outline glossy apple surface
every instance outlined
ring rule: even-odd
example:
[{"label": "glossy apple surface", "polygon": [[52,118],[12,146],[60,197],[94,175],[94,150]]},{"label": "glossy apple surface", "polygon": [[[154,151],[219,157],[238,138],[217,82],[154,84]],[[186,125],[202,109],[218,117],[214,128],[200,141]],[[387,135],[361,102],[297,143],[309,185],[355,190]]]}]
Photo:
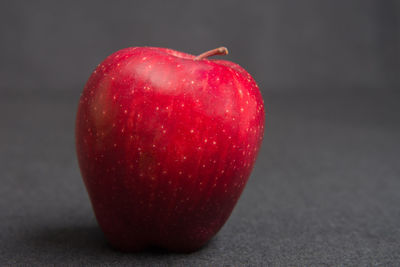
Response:
[{"label": "glossy apple surface", "polygon": [[263,101],[258,87],[252,77],[237,64],[223,60],[212,60],[205,56],[199,57],[164,48],[136,47],[121,50],[109,56],[97,67],[88,80],[80,99],[76,123],[76,147],[81,172],[99,224],[109,242],[116,247],[126,251],[137,251],[150,246],[156,246],[175,251],[188,252],[198,249],[214,236],[227,220],[240,196],[249,177],[262,141],[264,128],[264,112]]}]

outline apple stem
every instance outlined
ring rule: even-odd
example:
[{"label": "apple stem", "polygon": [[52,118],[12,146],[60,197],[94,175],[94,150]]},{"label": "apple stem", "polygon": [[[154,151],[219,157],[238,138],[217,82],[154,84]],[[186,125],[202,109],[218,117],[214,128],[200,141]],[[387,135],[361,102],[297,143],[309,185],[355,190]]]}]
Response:
[{"label": "apple stem", "polygon": [[227,55],[228,53],[228,49],[225,47],[220,47],[212,50],[210,50],[199,55],[194,58],[194,60],[201,60],[207,58],[211,56],[220,55]]}]

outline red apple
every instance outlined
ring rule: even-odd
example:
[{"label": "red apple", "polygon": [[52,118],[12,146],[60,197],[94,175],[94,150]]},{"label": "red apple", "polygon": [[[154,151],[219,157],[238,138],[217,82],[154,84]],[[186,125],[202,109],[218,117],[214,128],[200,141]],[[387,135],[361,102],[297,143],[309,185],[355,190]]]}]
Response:
[{"label": "red apple", "polygon": [[135,47],[120,50],[107,57],[94,71],[87,82],[80,99],[76,123],[76,148],[81,171],[97,220],[109,242],[114,246],[125,251],[137,251],[150,246],[162,247],[172,251],[189,252],[200,248],[218,232],[230,215],[248,180],[262,141],[265,115],[262,98],[258,87],[250,74],[237,64],[223,60],[212,60],[207,57],[219,54],[227,54],[226,47],[218,48],[196,56],[164,48],[144,47]]}]

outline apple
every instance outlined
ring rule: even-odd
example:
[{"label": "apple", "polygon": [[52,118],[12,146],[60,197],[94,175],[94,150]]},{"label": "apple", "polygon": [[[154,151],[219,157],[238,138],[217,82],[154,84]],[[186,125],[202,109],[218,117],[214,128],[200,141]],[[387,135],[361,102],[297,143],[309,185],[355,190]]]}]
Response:
[{"label": "apple", "polygon": [[200,248],[215,235],[227,220],[239,198],[249,177],[262,142],[265,118],[263,100],[256,82],[242,67],[229,61],[208,59],[212,56],[228,54],[227,48],[221,47],[196,56],[165,48],[145,47],[133,47],[120,50],[107,57],[92,73],[81,95],[76,120],[76,147],[80,170],[98,222],[108,241],[115,247],[125,251],[137,251],[153,246],[179,252],[191,252]]}]

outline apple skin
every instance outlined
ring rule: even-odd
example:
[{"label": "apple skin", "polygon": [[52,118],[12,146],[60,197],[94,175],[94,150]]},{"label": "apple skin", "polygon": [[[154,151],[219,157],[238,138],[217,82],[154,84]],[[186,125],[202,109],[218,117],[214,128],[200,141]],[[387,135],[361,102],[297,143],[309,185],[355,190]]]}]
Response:
[{"label": "apple skin", "polygon": [[98,223],[111,245],[125,251],[139,251],[150,246],[155,246],[178,252],[190,252],[199,249],[216,234],[229,217],[248,180],[263,139],[265,113],[262,97],[255,81],[242,67],[229,61],[204,59],[196,60],[195,56],[165,48],[145,47],[134,47],[120,50],[107,57],[94,71],[87,82],[80,99],[76,123],[76,148],[80,168]]}]

